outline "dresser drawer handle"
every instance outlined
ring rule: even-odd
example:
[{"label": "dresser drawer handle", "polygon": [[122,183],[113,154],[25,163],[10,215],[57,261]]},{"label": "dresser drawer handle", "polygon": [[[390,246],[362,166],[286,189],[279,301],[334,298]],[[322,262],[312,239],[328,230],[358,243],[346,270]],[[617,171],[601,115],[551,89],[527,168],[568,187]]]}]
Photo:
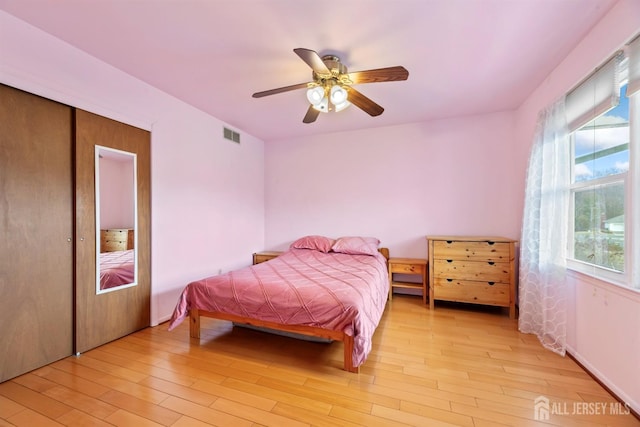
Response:
[{"label": "dresser drawer handle", "polygon": [[448,244],[450,244],[454,241],[450,240],[447,240],[446,243]]},{"label": "dresser drawer handle", "polygon": [[491,262],[491,261],[487,263],[490,265],[494,265],[495,263],[496,262]]},{"label": "dresser drawer handle", "polygon": [[492,241],[488,241],[487,244],[489,245],[493,245],[496,243]]},{"label": "dresser drawer handle", "polygon": [[447,259],[446,261],[447,263],[451,263],[454,261],[450,259]]},{"label": "dresser drawer handle", "polygon": [[447,282],[451,282],[454,280],[452,279],[447,278],[447,280],[446,278]]},{"label": "dresser drawer handle", "polygon": [[495,283],[496,282],[488,282],[489,286],[493,286]]}]

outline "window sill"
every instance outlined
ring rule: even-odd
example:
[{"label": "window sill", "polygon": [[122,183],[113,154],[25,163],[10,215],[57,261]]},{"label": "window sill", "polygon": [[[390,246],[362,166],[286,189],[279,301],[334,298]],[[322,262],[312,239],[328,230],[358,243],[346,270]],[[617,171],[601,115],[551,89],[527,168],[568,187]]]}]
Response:
[{"label": "window sill", "polygon": [[608,279],[591,274],[574,267],[568,261],[567,272],[567,276],[579,282],[584,283],[598,287],[604,290],[612,291],[617,294],[636,301],[640,303],[640,289],[630,287],[625,283]]}]

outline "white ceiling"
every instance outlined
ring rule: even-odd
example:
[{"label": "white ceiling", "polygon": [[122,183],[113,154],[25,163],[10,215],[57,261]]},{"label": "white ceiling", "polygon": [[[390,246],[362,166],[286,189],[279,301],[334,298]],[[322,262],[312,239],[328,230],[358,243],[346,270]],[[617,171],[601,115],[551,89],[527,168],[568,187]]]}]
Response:
[{"label": "white ceiling", "polygon": [[[1,9],[158,88],[204,111],[234,127],[266,141],[297,136],[383,126],[516,109],[618,0],[171,0],[0,0]],[[250,95],[255,92],[311,81],[311,70],[293,51],[297,46],[315,50],[320,54],[337,54],[351,72],[400,65],[409,71],[408,81],[364,84],[355,88],[386,109],[381,116],[371,117],[354,106],[340,113],[322,114],[314,124],[301,123],[308,106],[303,89],[256,99]]]}]

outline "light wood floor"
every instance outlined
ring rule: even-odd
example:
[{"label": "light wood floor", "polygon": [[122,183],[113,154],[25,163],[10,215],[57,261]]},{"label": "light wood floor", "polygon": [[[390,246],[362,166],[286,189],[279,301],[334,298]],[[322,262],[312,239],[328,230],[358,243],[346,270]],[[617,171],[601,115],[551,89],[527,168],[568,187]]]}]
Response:
[{"label": "light wood floor", "polygon": [[[69,357],[0,385],[0,424],[32,427],[66,425],[72,426],[105,425],[130,426],[323,426],[445,426],[553,425],[562,426],[640,426],[640,422],[631,415],[611,415],[616,401],[570,358],[563,358],[543,349],[535,337],[517,333],[517,323],[499,310],[438,305],[432,313],[418,297],[397,295],[390,304],[374,337],[373,349],[359,375],[342,371],[342,342],[328,344],[305,342],[236,327],[222,321],[203,319],[203,337],[200,342],[189,340],[188,321],[169,333],[166,324],[144,330],[75,357]],[[540,396],[548,398],[551,414],[548,421],[535,421],[534,400]],[[607,405],[604,415],[593,415],[596,405]],[[588,414],[571,414],[579,410]]]}]

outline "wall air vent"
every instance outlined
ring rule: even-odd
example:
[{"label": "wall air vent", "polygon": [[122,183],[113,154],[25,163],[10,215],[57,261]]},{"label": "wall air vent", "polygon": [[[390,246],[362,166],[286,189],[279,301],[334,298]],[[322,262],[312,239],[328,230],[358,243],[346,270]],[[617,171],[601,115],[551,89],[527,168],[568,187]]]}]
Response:
[{"label": "wall air vent", "polygon": [[240,135],[239,133],[225,127],[224,126],[223,131],[224,138],[237,143],[240,143]]}]

